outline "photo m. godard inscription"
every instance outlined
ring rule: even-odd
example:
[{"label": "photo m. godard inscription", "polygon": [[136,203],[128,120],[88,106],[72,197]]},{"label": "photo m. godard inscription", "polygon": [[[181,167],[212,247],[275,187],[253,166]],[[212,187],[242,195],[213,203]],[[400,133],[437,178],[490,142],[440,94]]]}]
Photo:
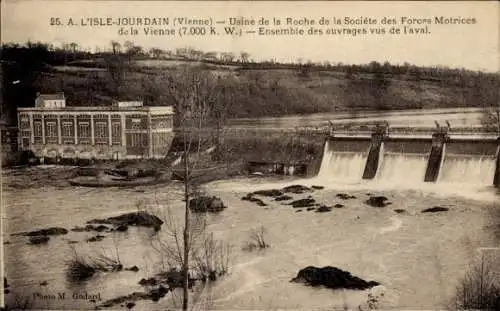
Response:
[{"label": "photo m. godard inscription", "polygon": [[59,300],[78,300],[82,301],[95,302],[102,301],[101,294],[100,292],[95,293],[81,292],[52,292],[54,293],[46,292],[35,292],[32,294],[32,298],[34,301],[39,300],[52,300],[50,301]]}]

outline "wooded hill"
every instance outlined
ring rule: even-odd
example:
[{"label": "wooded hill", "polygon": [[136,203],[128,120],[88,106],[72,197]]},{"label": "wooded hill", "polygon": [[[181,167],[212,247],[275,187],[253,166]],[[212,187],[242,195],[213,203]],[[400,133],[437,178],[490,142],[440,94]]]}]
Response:
[{"label": "wooded hill", "polygon": [[15,107],[32,106],[37,92],[45,93],[64,92],[67,98],[67,104],[72,106],[107,105],[111,99],[142,99],[146,105],[171,105],[172,101],[166,90],[178,81],[171,80],[175,73],[188,67],[217,80],[217,101],[224,102],[229,118],[276,116],[338,111],[385,110],[404,109],[495,106],[499,104],[500,74],[476,72],[461,69],[417,67],[409,64],[397,65],[374,62],[365,65],[323,64],[306,63],[286,64],[269,61],[257,63],[242,59],[227,58],[215,59],[191,58],[186,56],[172,55],[167,57],[149,56],[144,53],[124,53],[114,52],[94,54],[75,50],[54,50],[41,43],[22,46],[14,45],[2,45],[3,107],[15,117]]}]

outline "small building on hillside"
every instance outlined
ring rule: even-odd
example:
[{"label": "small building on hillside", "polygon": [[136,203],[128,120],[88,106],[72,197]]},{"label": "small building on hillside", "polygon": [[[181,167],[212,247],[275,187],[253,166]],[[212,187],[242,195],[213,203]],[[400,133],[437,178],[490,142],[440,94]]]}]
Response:
[{"label": "small building on hillside", "polygon": [[37,157],[59,159],[115,159],[162,158],[166,156],[174,136],[173,127],[173,118],[174,112],[172,106],[144,106],[141,101],[124,102],[116,101],[109,106],[89,107],[68,107],[63,93],[57,94],[38,94],[35,103],[35,107],[25,108],[18,108],[19,150],[31,150]]}]

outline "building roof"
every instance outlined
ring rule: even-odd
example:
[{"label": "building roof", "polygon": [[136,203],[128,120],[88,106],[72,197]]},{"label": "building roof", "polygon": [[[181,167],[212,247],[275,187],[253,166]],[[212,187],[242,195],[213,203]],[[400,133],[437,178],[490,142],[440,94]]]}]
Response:
[{"label": "building roof", "polygon": [[37,99],[46,100],[64,100],[65,98],[64,93],[46,94],[42,94],[38,93],[37,95]]},{"label": "building roof", "polygon": [[158,114],[174,114],[173,106],[152,106],[130,107],[102,106],[67,106],[65,107],[52,108],[38,107],[20,107],[16,110],[20,112],[26,111],[41,112],[45,112],[49,113],[55,111],[81,112],[85,113],[85,112],[108,111],[117,111],[115,112],[124,111],[140,111],[149,112],[153,115]]}]

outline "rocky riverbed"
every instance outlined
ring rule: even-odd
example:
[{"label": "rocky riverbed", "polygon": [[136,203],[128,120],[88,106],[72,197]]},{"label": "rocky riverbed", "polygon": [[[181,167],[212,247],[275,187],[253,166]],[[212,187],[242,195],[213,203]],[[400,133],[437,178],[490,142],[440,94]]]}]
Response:
[{"label": "rocky riverbed", "polygon": [[[353,309],[365,304],[372,289],[351,290],[345,291],[324,286],[308,286],[302,282],[289,282],[305,267],[333,267],[367,282],[374,280],[384,288],[384,296],[378,298],[380,308],[441,308],[449,302],[465,269],[477,257],[478,249],[499,246],[495,230],[498,226],[498,218],[492,217],[495,205],[492,201],[445,195],[424,189],[382,189],[365,185],[347,187],[322,183],[318,180],[281,182],[275,180],[264,183],[253,180],[240,179],[213,183],[203,186],[209,197],[216,196],[222,200],[224,209],[206,216],[207,230],[232,246],[229,272],[200,294],[200,304],[217,309],[306,309],[347,306]],[[133,189],[103,189],[46,187],[42,188],[7,190],[6,197],[7,232],[5,245],[6,271],[9,286],[8,303],[25,297],[34,309],[90,309],[114,302],[113,309],[131,307],[135,310],[163,309],[174,306],[180,295],[158,287],[146,288],[139,282],[153,278],[166,271],[161,257],[151,244],[152,239],[164,237],[168,223],[160,225],[160,230],[133,225],[134,217],[118,217],[125,214],[138,212],[138,201],[142,208],[162,219],[168,208],[175,219],[182,219],[183,205],[180,185],[174,183],[168,185],[141,187]],[[64,273],[75,250],[79,255],[104,254],[112,258],[119,257],[123,270],[98,272],[82,283],[69,282]],[[264,228],[264,238],[270,247],[249,250],[244,247],[259,228]],[[99,297],[100,301],[93,299],[41,299],[55,292],[65,292],[68,298],[77,293],[76,297]],[[50,236],[49,242],[38,245],[28,244],[29,232],[34,236]],[[128,230],[118,230],[117,219],[126,220]],[[65,228],[64,234],[50,235],[46,233],[62,233],[62,230],[38,231],[49,228]],[[92,242],[86,241],[98,235],[106,237]]]}]

